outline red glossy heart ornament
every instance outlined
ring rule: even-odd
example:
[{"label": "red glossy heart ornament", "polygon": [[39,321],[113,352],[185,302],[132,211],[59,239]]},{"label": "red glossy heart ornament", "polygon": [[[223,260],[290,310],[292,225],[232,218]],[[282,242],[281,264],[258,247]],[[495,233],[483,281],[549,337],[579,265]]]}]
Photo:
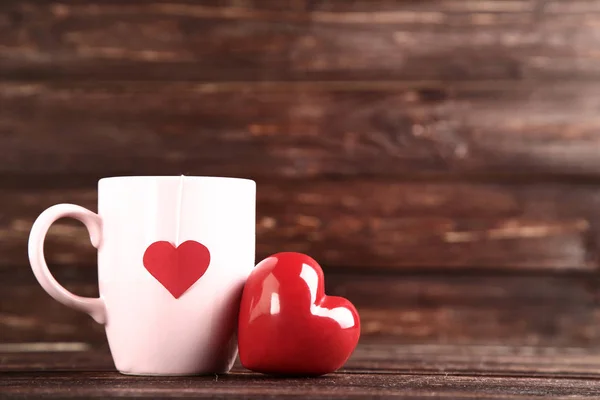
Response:
[{"label": "red glossy heart ornament", "polygon": [[354,306],[344,298],[325,295],[323,271],[316,261],[304,254],[288,252],[275,254],[259,263],[248,277],[242,296],[239,319],[238,332],[239,355],[242,366],[257,372],[280,375],[301,375],[316,376],[332,372],[343,366],[357,345],[360,334],[360,325],[359,316]]},{"label": "red glossy heart ornament", "polygon": [[159,241],[152,244],[146,249],[143,258],[143,263],[145,267],[154,278],[159,282],[177,299],[194,284],[199,279],[204,275],[210,263],[210,253],[207,247],[195,241],[190,240],[182,243],[177,247],[167,241]]}]

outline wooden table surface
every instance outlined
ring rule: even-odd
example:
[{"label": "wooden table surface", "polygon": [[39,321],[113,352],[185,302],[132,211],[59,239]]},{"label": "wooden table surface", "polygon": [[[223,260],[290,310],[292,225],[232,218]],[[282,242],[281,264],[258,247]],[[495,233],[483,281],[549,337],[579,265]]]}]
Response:
[{"label": "wooden table surface", "polygon": [[501,346],[409,345],[361,343],[343,370],[318,378],[290,379],[273,378],[250,372],[237,365],[230,374],[199,377],[138,377],[122,375],[115,371],[108,350],[104,348],[93,348],[83,343],[42,343],[35,345],[6,344],[0,346],[0,398],[38,398],[43,396],[66,398],[100,398],[115,397],[156,398],[332,398],[363,398],[368,397],[414,399],[442,398],[447,399],[459,399],[600,398],[600,351],[586,348],[519,347]]}]

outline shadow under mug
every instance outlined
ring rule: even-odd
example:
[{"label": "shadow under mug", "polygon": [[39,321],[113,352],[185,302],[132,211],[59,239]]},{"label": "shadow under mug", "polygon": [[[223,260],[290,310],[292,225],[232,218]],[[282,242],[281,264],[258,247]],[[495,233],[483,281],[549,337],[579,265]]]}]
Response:
[{"label": "shadow under mug", "polygon": [[[47,209],[36,220],[31,230],[29,241],[29,260],[36,278],[49,295],[64,305],[86,312],[99,323],[104,324],[111,353],[116,367],[121,373],[140,375],[193,375],[229,372],[237,354],[237,316],[243,286],[255,263],[255,222],[256,184],[252,180],[233,178],[181,176],[132,176],[103,178],[98,183],[98,213],[70,204],[58,204]],[[53,278],[44,259],[43,248],[45,236],[52,223],[63,217],[76,218],[88,228],[92,244],[98,249],[99,298],[86,298],[70,293]],[[196,267],[200,261],[194,259],[194,252],[179,251],[187,241],[207,249],[209,261],[203,275],[194,282],[184,277],[189,271],[178,267]],[[161,275],[149,268],[146,252],[156,242],[167,242],[165,254],[153,261],[170,265],[158,265]],[[172,294],[168,289],[166,278],[173,280],[187,279],[186,288],[183,293]]]}]

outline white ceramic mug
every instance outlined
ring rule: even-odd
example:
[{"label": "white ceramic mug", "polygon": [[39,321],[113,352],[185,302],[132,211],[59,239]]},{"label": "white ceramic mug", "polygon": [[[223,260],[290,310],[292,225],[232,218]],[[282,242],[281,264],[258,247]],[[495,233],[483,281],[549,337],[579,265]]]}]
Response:
[{"label": "white ceramic mug", "polygon": [[[236,322],[243,286],[255,263],[255,210],[256,186],[253,180],[232,178],[167,176],[106,177],[98,182],[98,214],[76,205],[60,204],[45,210],[33,224],[29,241],[29,257],[32,269],[39,283],[54,299],[68,306],[88,313],[99,323],[105,324],[108,341],[116,368],[122,373],[141,375],[192,375],[225,372],[229,371],[237,354]],[[49,271],[43,255],[44,238],[52,223],[62,217],[71,217],[83,222],[88,229],[92,243],[98,250],[99,298],[86,298],[70,293],[55,280]]]}]

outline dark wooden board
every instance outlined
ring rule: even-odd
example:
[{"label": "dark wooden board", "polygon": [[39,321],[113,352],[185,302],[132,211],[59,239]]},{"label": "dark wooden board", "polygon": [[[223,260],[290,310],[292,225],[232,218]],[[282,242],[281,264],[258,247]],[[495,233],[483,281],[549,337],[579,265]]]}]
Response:
[{"label": "dark wooden board", "polygon": [[[381,343],[376,340],[371,339],[362,341],[340,372],[351,373],[457,375],[517,377],[521,376],[555,378],[599,378],[600,354],[599,348],[497,345],[461,345]],[[0,344],[0,374],[34,373],[39,372],[114,372],[115,368],[107,344],[93,345],[77,342],[42,342],[40,343],[8,343]],[[238,373],[249,373],[241,365],[237,359],[232,371]]]},{"label": "dark wooden board", "polygon": [[[591,271],[598,268],[600,192],[595,186],[560,184],[525,184],[443,183],[372,181],[363,179],[340,181],[258,181],[257,232],[257,262],[270,254],[282,251],[298,251],[310,254],[325,266],[364,270],[422,269],[559,270]],[[34,220],[45,208],[58,203],[74,203],[96,211],[97,191],[93,183],[80,189],[60,188],[62,181],[56,181],[56,188],[20,188],[0,190],[0,249],[3,265],[26,265],[28,235]],[[46,241],[45,252],[50,265],[89,265],[95,263],[96,255],[83,225],[67,220],[61,220],[52,227]],[[52,187],[52,181],[43,183]]]},{"label": "dark wooden board", "polygon": [[[326,293],[343,296],[351,300],[360,311],[362,340],[384,342],[422,344],[477,344],[545,346],[586,346],[600,349],[600,314],[598,301],[599,283],[596,274],[532,274],[524,275],[496,274],[476,274],[418,273],[391,275],[384,274],[361,274],[326,269]],[[27,266],[23,265],[17,269],[7,267],[0,270],[0,343],[39,342],[79,342],[97,345],[106,343],[103,328],[86,315],[69,309],[51,299],[39,286]],[[94,266],[52,268],[58,281],[77,294],[88,296],[98,296]]]},{"label": "dark wooden board", "polygon": [[462,83],[409,82],[401,83],[200,83],[26,83],[0,82],[0,146],[4,155],[0,161],[0,177],[13,180],[23,176],[60,174],[64,178],[75,175],[154,174],[218,175],[289,179],[324,177],[371,176],[395,178],[476,176],[491,179],[498,175],[513,179],[540,177],[597,179],[600,171],[598,152],[600,125],[597,114],[600,103],[600,85],[595,83],[505,84],[496,82]]},{"label": "dark wooden board", "polygon": [[551,1],[424,1],[392,2],[295,1],[285,3],[253,1],[198,2],[186,1],[24,1],[5,0],[0,5],[0,76],[16,79],[161,79],[234,81],[245,80],[396,80],[518,79],[597,78],[600,74],[595,55],[599,44],[597,2]]},{"label": "dark wooden board", "polygon": [[49,374],[20,374],[3,378],[0,382],[3,398],[39,398],[43,396],[53,397],[84,398],[131,397],[150,399],[164,398],[229,399],[266,398],[333,399],[355,398],[360,399],[373,396],[384,399],[399,398],[407,400],[421,400],[434,398],[451,399],[586,399],[596,399],[600,390],[600,383],[594,379],[563,379],[521,378],[388,374],[340,374],[318,379],[293,379],[283,380],[248,374],[232,374],[225,376],[188,379],[184,378],[140,378],[119,376],[115,373],[53,373]]},{"label": "dark wooden board", "polygon": [[[597,348],[587,347],[561,347],[500,345],[478,345],[466,344],[460,345],[426,344],[384,344],[371,340],[360,344],[344,367],[344,371],[353,372],[398,373],[417,374],[421,373],[445,375],[498,376],[520,376],[558,378],[587,378],[598,379],[600,371],[600,355]],[[102,358],[101,351],[97,351],[94,359]],[[24,356],[14,355],[15,360]]]},{"label": "dark wooden board", "polygon": [[[320,378],[304,379],[278,379],[251,373],[237,365],[231,374],[205,377],[131,377],[112,372],[111,362],[104,351],[49,353],[12,353],[0,352],[0,357],[6,364],[0,364],[0,392],[2,397],[34,398],[42,396],[78,398],[105,398],[111,396],[145,398],[176,398],[183,397],[206,398],[225,397],[230,398],[265,397],[332,398],[361,398],[370,397],[414,399],[436,398],[461,399],[465,398],[494,399],[563,399],[596,398],[600,392],[598,369],[600,362],[598,353],[577,349],[544,348],[540,349],[501,347],[445,346],[417,347],[370,345],[361,345],[343,370]],[[88,366],[96,366],[96,370],[90,370]]]}]

